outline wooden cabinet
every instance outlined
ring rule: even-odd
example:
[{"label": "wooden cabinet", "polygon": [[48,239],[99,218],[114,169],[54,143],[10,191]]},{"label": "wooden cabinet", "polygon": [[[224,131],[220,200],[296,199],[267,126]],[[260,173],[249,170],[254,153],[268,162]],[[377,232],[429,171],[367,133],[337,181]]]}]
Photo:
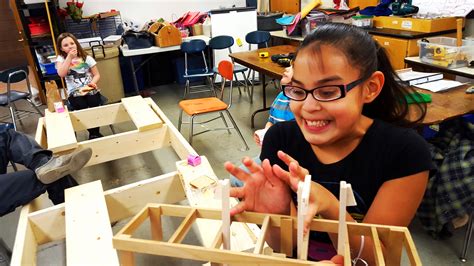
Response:
[{"label": "wooden cabinet", "polygon": [[283,12],[292,14],[296,14],[301,11],[301,6],[300,8],[301,1],[299,0],[270,0],[270,11],[273,12]]},{"label": "wooden cabinet", "polygon": [[[405,68],[405,63],[404,61],[405,57],[413,56],[417,56],[419,53],[419,48],[417,44],[417,41],[428,36],[417,38],[418,37],[408,39],[400,37],[393,37],[378,35],[375,33],[370,33],[373,37],[387,52],[390,61],[392,65],[395,70]],[[450,33],[437,35],[435,33],[428,37],[442,36],[455,37],[455,33]]]}]

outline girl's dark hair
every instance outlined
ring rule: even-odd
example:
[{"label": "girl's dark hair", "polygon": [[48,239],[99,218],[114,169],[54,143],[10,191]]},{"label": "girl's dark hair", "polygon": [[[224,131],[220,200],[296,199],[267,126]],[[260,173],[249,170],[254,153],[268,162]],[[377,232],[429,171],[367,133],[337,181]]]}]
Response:
[{"label": "girl's dark hair", "polygon": [[[368,117],[383,120],[387,122],[401,126],[410,127],[414,126],[423,120],[426,114],[426,104],[415,103],[411,111],[405,97],[414,97],[412,93],[418,94],[413,88],[405,85],[398,81],[398,78],[391,65],[384,49],[378,45],[370,35],[364,30],[350,25],[339,23],[329,23],[320,25],[309,35],[305,38],[296,55],[297,57],[299,51],[308,50],[312,53],[320,53],[320,47],[323,45],[329,45],[341,51],[346,57],[351,66],[357,68],[360,73],[360,78],[364,79],[368,78],[377,70],[383,73],[385,77],[385,82],[381,91],[377,98],[372,102],[364,105],[362,113]],[[414,113],[409,116],[409,111]]]},{"label": "girl's dark hair", "polygon": [[82,58],[85,61],[88,54],[87,53],[81,46],[77,39],[73,34],[66,32],[64,32],[59,35],[57,39],[57,48],[60,55],[64,58],[66,58],[68,54],[61,50],[61,45],[63,40],[68,37],[72,38],[76,45],[77,49],[77,56]]}]

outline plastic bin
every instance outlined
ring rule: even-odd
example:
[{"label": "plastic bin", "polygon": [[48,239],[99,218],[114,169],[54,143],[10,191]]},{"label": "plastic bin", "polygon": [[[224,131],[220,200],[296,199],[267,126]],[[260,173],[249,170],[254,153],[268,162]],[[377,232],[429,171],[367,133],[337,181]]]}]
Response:
[{"label": "plastic bin", "polygon": [[474,61],[474,41],[470,40],[462,40],[462,46],[456,46],[456,39],[447,37],[434,37],[423,39],[418,41],[418,45],[420,49],[419,57],[422,62],[430,64],[448,68],[450,69],[468,66],[469,62]]},{"label": "plastic bin", "polygon": [[55,63],[45,63],[47,64],[40,63],[42,69],[44,69],[45,74],[52,75],[57,74],[57,69],[56,71]]}]

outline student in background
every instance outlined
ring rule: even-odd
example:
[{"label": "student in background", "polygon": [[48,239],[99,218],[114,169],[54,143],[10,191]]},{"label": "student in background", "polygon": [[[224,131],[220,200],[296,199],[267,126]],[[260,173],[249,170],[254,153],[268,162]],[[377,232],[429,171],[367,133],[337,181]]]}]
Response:
[{"label": "student in background", "polygon": [[[349,25],[328,23],[317,27],[312,34],[306,37],[296,55],[293,65],[294,73],[290,83],[283,88],[285,95],[291,99],[290,108],[295,116],[295,121],[277,123],[269,129],[264,139],[260,157],[262,164],[257,164],[247,157],[242,160],[249,173],[227,162],[224,167],[232,175],[245,182],[243,187],[231,189],[231,196],[241,198],[240,203],[231,210],[232,215],[245,210],[289,215],[296,213],[294,204],[298,181],[303,180],[306,174],[312,175],[312,184],[308,219],[304,222],[307,228],[312,217],[319,215],[327,219],[337,220],[339,211],[339,184],[342,179],[351,184],[357,201],[357,206],[349,208],[346,217],[347,221],[360,221],[366,223],[408,226],[414,216],[424,194],[430,171],[435,169],[426,141],[409,127],[422,120],[427,106],[415,104],[421,111],[417,121],[408,121],[409,106],[404,96],[415,91],[398,83],[384,49],[379,46],[367,32]],[[353,258],[363,259],[370,265],[374,264],[372,239],[353,236],[350,240]],[[336,235],[310,234],[309,258],[316,260],[329,258],[336,252],[317,253],[321,244],[337,243]],[[278,251],[279,245],[278,232],[271,232],[267,241]]]},{"label": "student in background", "polygon": [[[56,68],[60,77],[65,78],[66,82],[68,96],[68,100],[74,110],[79,110],[91,107],[98,107],[101,103],[101,96],[96,84],[100,80],[100,75],[94,59],[86,53],[79,43],[75,36],[70,33],[61,33],[57,39],[57,47],[59,47],[59,54],[57,58]],[[102,137],[98,127],[89,129],[89,139],[93,139]]]}]

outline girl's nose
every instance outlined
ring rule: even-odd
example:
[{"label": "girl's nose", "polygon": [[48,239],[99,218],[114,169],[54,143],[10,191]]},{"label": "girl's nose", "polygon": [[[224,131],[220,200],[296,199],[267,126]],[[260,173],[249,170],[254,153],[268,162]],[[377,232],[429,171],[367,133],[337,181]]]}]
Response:
[{"label": "girl's nose", "polygon": [[303,102],[303,109],[307,111],[318,111],[322,109],[321,103],[317,100],[314,98],[312,94],[308,94],[306,99]]}]

